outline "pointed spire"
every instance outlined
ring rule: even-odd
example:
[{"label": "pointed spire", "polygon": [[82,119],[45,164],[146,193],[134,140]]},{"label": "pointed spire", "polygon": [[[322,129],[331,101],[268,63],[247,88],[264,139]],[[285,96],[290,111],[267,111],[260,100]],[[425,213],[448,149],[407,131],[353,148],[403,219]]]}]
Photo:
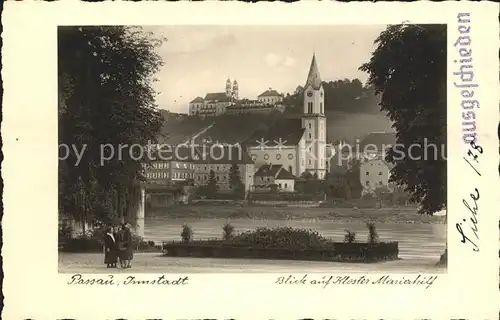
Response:
[{"label": "pointed spire", "polygon": [[321,79],[314,52],[313,55],[309,72],[306,82],[305,86],[303,87],[307,88],[310,84],[314,90],[318,90],[321,86]]}]

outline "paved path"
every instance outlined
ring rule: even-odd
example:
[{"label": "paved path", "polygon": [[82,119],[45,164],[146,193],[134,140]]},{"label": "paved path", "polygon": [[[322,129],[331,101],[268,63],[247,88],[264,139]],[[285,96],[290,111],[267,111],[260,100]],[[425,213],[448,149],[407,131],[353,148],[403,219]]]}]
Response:
[{"label": "paved path", "polygon": [[317,272],[342,273],[367,273],[371,272],[390,273],[396,272],[403,273],[443,273],[445,269],[435,267],[437,260],[433,259],[412,259],[370,264],[359,264],[349,263],[271,260],[233,259],[195,258],[162,257],[159,253],[139,253],[134,256],[132,269],[107,269],[103,264],[103,254],[62,253],[59,257],[59,272],[64,273],[189,273],[238,273],[242,272],[263,273],[313,273]]}]

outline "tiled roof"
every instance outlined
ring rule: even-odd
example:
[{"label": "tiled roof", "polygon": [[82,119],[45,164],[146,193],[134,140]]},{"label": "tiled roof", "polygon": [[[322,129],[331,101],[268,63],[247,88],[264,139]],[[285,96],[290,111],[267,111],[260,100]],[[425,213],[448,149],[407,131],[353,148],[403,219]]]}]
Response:
[{"label": "tiled roof", "polygon": [[276,176],[282,167],[282,165],[277,165],[265,164],[267,165],[262,165],[257,171],[255,174],[255,176],[261,176],[272,177],[276,177]]},{"label": "tiled roof", "polygon": [[285,180],[285,179],[290,180],[295,180],[296,178],[295,176],[288,171],[282,167],[277,176],[276,175],[276,179],[280,179]]},{"label": "tiled roof", "polygon": [[227,94],[223,92],[219,92],[221,93],[207,93],[204,100],[210,101],[227,102],[231,101],[231,99],[225,95]]},{"label": "tiled roof", "polygon": [[244,146],[233,145],[229,146],[217,145],[214,144],[210,145],[205,144],[203,148],[200,147],[196,148],[196,152],[197,156],[194,162],[200,164],[253,164],[253,161],[243,147]]},{"label": "tiled roof", "polygon": [[267,90],[259,95],[257,96],[260,97],[281,96],[276,90],[270,89],[268,90]]},{"label": "tiled roof", "polygon": [[247,146],[258,146],[260,141],[268,141],[268,146],[276,145],[276,142],[281,140],[282,144],[286,146],[296,146],[299,142],[305,132],[305,128],[302,127],[301,119],[278,119],[266,130],[256,130],[246,142]]},{"label": "tiled roof", "polygon": [[[360,152],[362,152],[378,150],[378,152],[384,152],[383,147],[387,148],[392,145],[396,144],[396,137],[395,133],[385,132],[373,132],[367,136],[360,142],[359,147]],[[368,147],[366,146],[371,145]]]},{"label": "tiled roof", "polygon": [[165,145],[160,147],[158,158],[160,160],[174,161],[185,162],[189,162],[193,161],[195,156],[196,156],[196,152],[195,148],[187,144],[171,145]]},{"label": "tiled roof", "polygon": [[320,89],[321,85],[322,84],[318,66],[316,60],[315,55],[313,55],[310,68],[306,82],[304,88],[306,88],[310,86],[315,90],[316,90]]},{"label": "tiled roof", "polygon": [[260,176],[264,177],[273,177],[276,179],[284,179],[295,180],[296,178],[295,176],[285,169],[283,167],[281,164],[275,165],[270,164],[266,164],[266,165],[261,166],[255,174],[255,176],[260,177]]},{"label": "tiled roof", "polygon": [[386,161],[385,159],[381,159],[380,157],[376,157],[376,158],[369,160],[363,163],[362,165],[366,165],[373,161],[380,161],[384,164],[390,169],[392,169],[395,165]]},{"label": "tiled roof", "polygon": [[195,103],[204,102],[204,99],[203,98],[198,96],[199,97],[197,97],[193,100],[189,103]]}]

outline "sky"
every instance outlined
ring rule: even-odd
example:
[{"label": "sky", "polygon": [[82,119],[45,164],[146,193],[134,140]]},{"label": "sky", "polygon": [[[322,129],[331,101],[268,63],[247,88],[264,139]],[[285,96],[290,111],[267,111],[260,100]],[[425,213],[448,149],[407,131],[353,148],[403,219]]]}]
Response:
[{"label": "sky", "polygon": [[158,80],[154,85],[154,89],[158,92],[157,103],[160,108],[180,113],[188,113],[188,102],[199,96],[204,97],[207,92],[224,92],[227,77],[239,83],[239,98],[256,99],[259,94],[270,88],[282,93],[293,92],[298,85],[304,85],[310,65],[313,53],[315,53],[322,81],[330,81],[347,78],[358,78],[364,83],[368,76],[357,68],[369,60],[375,48],[374,41],[385,28],[385,25],[355,25],[349,26],[323,25],[321,26],[146,26],[145,30],[167,38],[167,42],[157,49],[165,64],[156,76]]}]

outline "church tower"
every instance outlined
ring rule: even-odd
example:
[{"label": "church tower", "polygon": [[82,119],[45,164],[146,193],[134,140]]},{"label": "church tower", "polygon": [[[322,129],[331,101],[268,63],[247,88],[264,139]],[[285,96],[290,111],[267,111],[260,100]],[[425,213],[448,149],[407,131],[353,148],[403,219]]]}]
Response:
[{"label": "church tower", "polygon": [[226,95],[229,99],[232,95],[231,86],[231,81],[229,77],[226,81],[226,85],[225,90]]},{"label": "church tower", "polygon": [[238,100],[239,99],[239,95],[238,84],[236,80],[234,80],[232,90],[232,97],[234,100]]},{"label": "church tower", "polygon": [[302,128],[305,128],[305,152],[301,153],[305,162],[305,170],[313,174],[317,174],[320,179],[323,178],[327,170],[326,163],[326,118],[324,112],[324,91],[318,67],[314,53],[312,60],[306,82],[304,88],[304,94],[302,122]]}]

